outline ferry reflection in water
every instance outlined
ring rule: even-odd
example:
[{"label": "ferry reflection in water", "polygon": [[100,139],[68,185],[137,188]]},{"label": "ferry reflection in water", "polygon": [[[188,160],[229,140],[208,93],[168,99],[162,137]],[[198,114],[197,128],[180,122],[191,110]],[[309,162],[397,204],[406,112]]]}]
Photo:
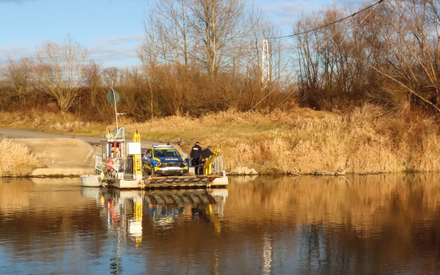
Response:
[{"label": "ferry reflection in water", "polygon": [[[228,193],[228,189],[198,190],[178,190],[144,191],[135,190],[131,191],[114,189],[87,188],[82,187],[81,193],[84,198],[94,198],[102,211],[101,216],[105,216],[108,230],[115,235],[116,250],[110,259],[110,269],[115,275],[126,271],[127,260],[133,260],[120,250],[128,250],[120,244],[130,247],[130,241],[134,241],[134,245],[140,253],[146,246],[148,251],[155,242],[155,235],[162,235],[168,231],[172,231],[178,221],[188,222],[203,221],[211,224],[217,234],[221,232],[221,227],[218,218],[222,216]],[[160,245],[161,250],[153,249],[152,254],[156,256],[152,260],[162,253],[169,253],[166,250],[169,243],[165,241]],[[167,269],[159,265],[157,271],[161,272]],[[156,267],[151,267],[146,270],[155,270]],[[179,243],[174,243],[174,246],[179,246]],[[148,245],[142,246],[144,241]]]},{"label": "ferry reflection in water", "polygon": [[83,197],[96,199],[102,206],[102,211],[106,212],[107,216],[108,227],[118,233],[127,232],[138,245],[142,242],[143,226],[145,221],[152,225],[153,229],[158,230],[171,230],[177,220],[202,220],[211,223],[218,234],[222,231],[218,217],[222,217],[224,208],[228,194],[228,189],[196,190],[171,190],[149,191],[132,191],[113,189],[86,188],[82,186],[82,193]]}]

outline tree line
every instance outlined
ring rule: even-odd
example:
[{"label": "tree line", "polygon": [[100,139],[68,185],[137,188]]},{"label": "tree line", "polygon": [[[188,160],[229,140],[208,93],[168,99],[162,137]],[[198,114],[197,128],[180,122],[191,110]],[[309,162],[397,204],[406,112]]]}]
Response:
[{"label": "tree line", "polygon": [[[328,110],[346,108],[344,106],[369,102],[383,106],[391,111],[417,109],[432,113],[438,113],[440,105],[440,28],[440,2],[433,0],[402,0],[400,1],[385,1],[371,9],[352,17],[340,24],[335,24],[312,33],[307,33],[296,37],[298,64],[298,80],[301,103],[315,108]],[[300,19],[295,26],[295,31],[299,32],[334,21],[345,15],[343,11],[336,9],[329,9],[318,14]]]},{"label": "tree line", "polygon": [[[348,110],[353,106],[368,102],[380,105],[391,111],[419,108],[429,113],[438,113],[440,106],[440,29],[439,2],[434,0],[420,0],[384,1],[337,24],[329,24],[351,13],[340,7],[328,8],[300,18],[293,24],[292,33],[300,33],[289,39],[279,39],[281,33],[272,21],[265,19],[261,12],[243,0],[162,0],[152,4],[144,18],[144,38],[137,52],[142,65],[122,69],[113,67],[106,68],[88,58],[87,50],[69,37],[62,43],[45,42],[34,56],[9,61],[0,81],[0,108],[5,111],[22,111],[33,109],[48,111],[71,112],[87,120],[111,121],[113,109],[106,101],[106,94],[112,88],[122,94],[118,108],[137,121],[172,115],[198,116],[204,113],[223,111],[232,107],[243,112],[254,108],[269,112],[277,108],[288,109],[294,104],[321,110]],[[270,41],[270,83],[261,83],[261,42],[265,37]]]}]

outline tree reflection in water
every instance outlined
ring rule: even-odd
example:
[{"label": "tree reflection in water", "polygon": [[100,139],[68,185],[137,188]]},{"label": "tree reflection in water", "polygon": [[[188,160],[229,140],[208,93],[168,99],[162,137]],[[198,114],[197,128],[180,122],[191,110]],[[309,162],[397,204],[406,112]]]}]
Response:
[{"label": "tree reflection in water", "polygon": [[77,179],[52,181],[38,180],[13,180],[0,182],[0,272],[31,273],[111,273],[234,274],[333,274],[434,273],[439,270],[440,248],[440,175],[435,173],[333,177],[233,178],[228,190],[126,191],[81,188]]}]

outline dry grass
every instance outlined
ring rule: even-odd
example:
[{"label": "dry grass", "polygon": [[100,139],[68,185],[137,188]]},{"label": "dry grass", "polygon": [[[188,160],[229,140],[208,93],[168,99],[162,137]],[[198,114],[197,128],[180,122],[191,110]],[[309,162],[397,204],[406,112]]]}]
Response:
[{"label": "dry grass", "polygon": [[[404,111],[398,114],[385,113],[383,109],[374,105],[366,105],[345,114],[315,111],[304,108],[295,108],[287,112],[277,111],[267,114],[257,112],[243,113],[233,110],[205,115],[199,118],[184,116],[175,116],[153,119],[143,123],[134,123],[126,118],[121,118],[119,123],[130,131],[139,130],[142,138],[163,140],[167,142],[179,137],[182,149],[188,152],[195,141],[200,141],[203,147],[210,145],[223,151],[226,170],[241,166],[253,168],[262,173],[312,174],[371,173],[415,171],[440,171],[440,136],[437,122],[431,118],[414,112]],[[105,125],[76,122],[74,117],[66,117],[62,123],[60,117],[48,116],[41,125],[53,130],[66,128],[66,123],[71,126],[70,132],[101,136],[106,128],[114,129],[115,125]],[[15,121],[8,127],[15,127],[21,123]],[[5,119],[0,119],[1,126],[7,124]],[[53,128],[54,123],[61,126]]]},{"label": "dry grass", "polygon": [[38,164],[38,162],[35,156],[31,154],[28,147],[22,144],[13,142],[4,138],[0,143],[0,154],[1,158],[0,167],[0,176],[4,176],[15,175],[24,176],[28,174],[34,170]]},{"label": "dry grass", "polygon": [[196,139],[205,146],[209,144],[222,149],[226,169],[241,166],[255,168],[261,173],[313,174],[370,173],[417,171],[440,171],[440,162],[438,158],[440,151],[440,137],[436,122],[428,117],[419,116],[415,113],[386,114],[382,108],[372,105],[366,105],[348,114],[338,114],[326,112],[319,112],[302,108],[295,109],[287,113],[279,111],[270,114],[254,113],[241,113],[231,110],[214,114],[208,114],[200,118],[180,117],[175,116],[162,119],[156,119],[143,123],[126,123],[129,130],[139,129],[143,137],[163,139],[167,141],[178,137],[182,139],[181,146],[188,152]]},{"label": "dry grass", "polygon": [[81,121],[71,114],[67,113],[54,113],[46,112],[30,111],[25,113],[14,112],[12,113],[0,112],[0,127],[8,128],[31,129],[52,133],[71,134],[73,133],[81,135],[92,136],[101,136],[104,131],[105,133],[106,125],[93,122],[85,122]]}]

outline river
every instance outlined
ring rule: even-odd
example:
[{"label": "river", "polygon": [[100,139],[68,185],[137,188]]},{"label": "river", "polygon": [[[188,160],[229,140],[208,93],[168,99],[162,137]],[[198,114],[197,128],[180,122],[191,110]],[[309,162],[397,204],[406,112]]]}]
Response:
[{"label": "river", "polygon": [[434,274],[440,272],[440,174],[422,173],[335,177],[232,177],[228,189],[164,191],[124,191],[95,188],[82,188],[78,178],[56,179],[0,179],[0,274],[388,274]]}]

